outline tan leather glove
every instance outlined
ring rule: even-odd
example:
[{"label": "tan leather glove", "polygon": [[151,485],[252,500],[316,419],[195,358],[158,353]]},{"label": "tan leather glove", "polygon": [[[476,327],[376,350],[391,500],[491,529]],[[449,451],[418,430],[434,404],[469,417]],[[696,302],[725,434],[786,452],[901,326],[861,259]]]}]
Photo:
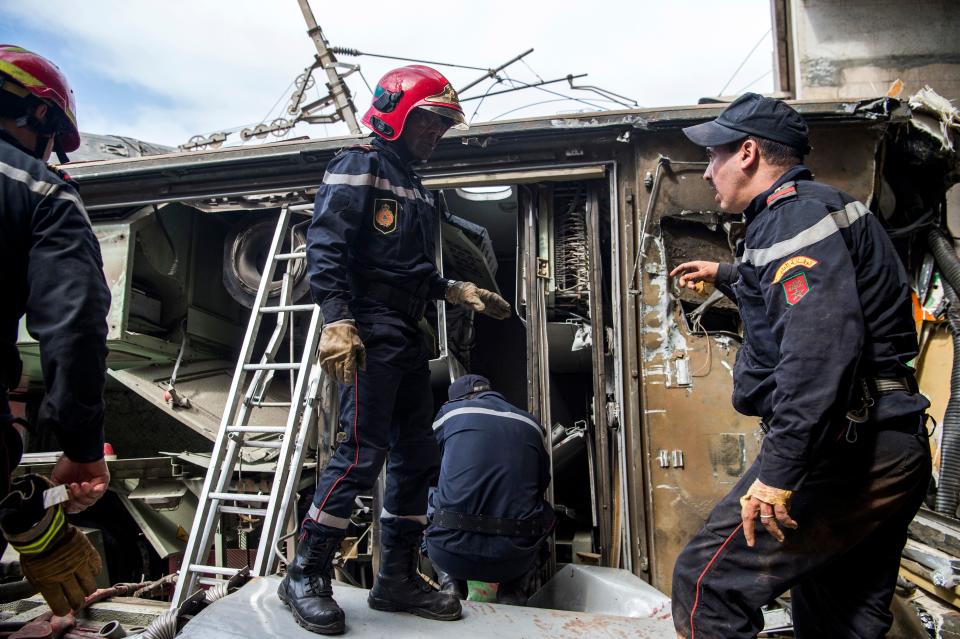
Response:
[{"label": "tan leather glove", "polygon": [[357,369],[365,370],[365,348],[359,336],[354,320],[341,320],[325,325],[322,331],[318,352],[319,361],[324,372],[331,376],[340,383],[350,385],[355,383]]},{"label": "tan leather glove", "polygon": [[741,499],[741,504],[750,497],[754,497],[760,501],[773,505],[781,505],[788,508],[792,497],[793,491],[768,486],[756,479],[745,494]]},{"label": "tan leather glove", "polygon": [[447,302],[457,304],[497,319],[507,319],[511,313],[510,304],[499,295],[491,291],[480,288],[472,282],[452,281],[446,290],[445,297]]},{"label": "tan leather glove", "polygon": [[27,475],[14,480],[10,494],[0,502],[0,528],[11,546],[20,553],[21,570],[29,582],[39,590],[55,615],[62,616],[83,606],[86,595],[97,589],[95,577],[102,569],[101,558],[85,536],[76,528],[67,522],[62,506],[58,504],[48,507],[44,507],[43,492],[53,485],[46,479],[37,475]]}]

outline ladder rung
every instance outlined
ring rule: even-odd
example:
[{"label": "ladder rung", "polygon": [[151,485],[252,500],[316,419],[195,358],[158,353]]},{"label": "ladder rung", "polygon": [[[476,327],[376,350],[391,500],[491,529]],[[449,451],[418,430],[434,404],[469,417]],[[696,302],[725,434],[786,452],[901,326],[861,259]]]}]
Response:
[{"label": "ladder rung", "polygon": [[267,509],[224,506],[219,506],[219,512],[227,514],[258,516],[262,517],[267,515]]},{"label": "ladder rung", "polygon": [[182,567],[181,570],[198,573],[217,574],[221,575],[232,576],[238,573],[241,569],[216,566],[197,564],[189,564],[189,565]]},{"label": "ladder rung", "polygon": [[210,586],[218,586],[229,582],[225,579],[205,578],[197,578],[197,582],[199,585]]},{"label": "ladder rung", "polygon": [[261,307],[260,312],[265,314],[269,313],[292,312],[300,312],[311,311],[315,308],[313,304],[302,304],[298,305],[289,305],[269,306]]},{"label": "ladder rung", "polygon": [[279,253],[275,255],[275,260],[285,260],[302,259],[306,258],[306,251],[299,251],[301,252],[283,253]]},{"label": "ladder rung", "polygon": [[241,501],[267,503],[270,499],[269,495],[242,493],[216,492],[209,493],[209,498],[227,501]]},{"label": "ladder rung", "polygon": [[278,449],[282,448],[282,442],[275,441],[255,440],[247,440],[240,445],[247,447],[261,448]]},{"label": "ladder rung", "polygon": [[266,426],[249,425],[245,426],[228,426],[226,430],[229,433],[244,433],[267,434],[283,434],[287,431],[285,426]]},{"label": "ladder rung", "polygon": [[260,401],[250,401],[246,404],[253,407],[263,408],[276,407],[288,407],[292,406],[292,402],[274,402],[266,401],[268,402]]},{"label": "ladder rung", "polygon": [[300,363],[259,363],[257,364],[246,364],[243,366],[243,370],[251,371],[260,370],[296,370],[300,368]]}]

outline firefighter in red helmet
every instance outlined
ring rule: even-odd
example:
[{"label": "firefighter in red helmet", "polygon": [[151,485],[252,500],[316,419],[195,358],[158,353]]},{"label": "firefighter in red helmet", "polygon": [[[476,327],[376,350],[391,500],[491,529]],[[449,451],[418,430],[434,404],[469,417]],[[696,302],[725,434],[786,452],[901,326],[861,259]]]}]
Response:
[{"label": "firefighter in red helmet", "polygon": [[[65,513],[81,511],[105,494],[110,474],[103,459],[103,389],[105,370],[107,322],[110,297],[103,273],[99,246],[77,190],[45,163],[55,149],[60,155],[79,146],[73,94],[63,74],[45,58],[17,46],[0,45],[0,294],[5,302],[0,306],[0,526],[4,539],[19,551],[22,573],[43,595],[57,616],[79,607],[96,586],[94,576],[101,570],[101,559],[86,538],[66,520]],[[10,410],[8,391],[19,387],[22,367],[17,348],[18,324],[24,315],[28,332],[39,342],[41,366],[46,391],[39,409],[36,427],[54,430],[63,453],[48,479],[35,474],[10,479],[24,448]],[[44,499],[51,482],[67,486],[62,498]]]},{"label": "firefighter in red helmet", "polygon": [[382,513],[380,570],[367,602],[374,609],[407,611],[429,619],[456,620],[462,612],[457,597],[435,591],[418,575],[418,554],[426,523],[427,491],[439,468],[439,451],[431,427],[434,411],[427,351],[418,326],[428,304],[441,299],[502,320],[510,315],[510,305],[496,293],[440,276],[435,259],[440,214],[430,191],[422,186],[413,164],[428,159],[444,133],[452,126],[466,126],[456,92],[444,76],[429,67],[414,65],[390,71],[378,82],[372,105],[362,120],[375,134],[370,144],[349,148],[330,161],[317,195],[307,242],[308,268],[313,298],[321,307],[325,322],[318,353],[323,369],[340,383],[340,420],[347,435],[319,479],[312,506],[303,522],[297,552],[279,589],[280,600],[290,606],[299,625],[324,635],[344,632],[344,614],[332,597],[330,564],[349,523],[356,496],[372,488],[389,453]]}]

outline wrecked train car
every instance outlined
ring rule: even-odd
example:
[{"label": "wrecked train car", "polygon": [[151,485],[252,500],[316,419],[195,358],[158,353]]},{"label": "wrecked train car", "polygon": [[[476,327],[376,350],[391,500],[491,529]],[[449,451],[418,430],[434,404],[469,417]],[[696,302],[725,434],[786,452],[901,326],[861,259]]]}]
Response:
[{"label": "wrecked train car", "polygon": [[[756,420],[737,414],[730,405],[731,370],[741,337],[737,307],[704,291],[679,290],[666,274],[686,259],[730,260],[744,224],[715,210],[712,192],[700,177],[706,165],[701,151],[683,137],[680,128],[716,117],[723,105],[704,106],[581,114],[482,124],[447,136],[421,173],[450,213],[441,226],[441,261],[445,274],[498,290],[515,305],[514,318],[499,324],[438,306],[422,327],[435,355],[431,365],[438,405],[451,376],[466,370],[483,374],[511,401],[527,408],[551,428],[554,472],[552,498],[560,517],[556,548],[557,562],[623,567],[667,593],[674,559],[717,500],[737,481],[759,449],[762,433]],[[280,207],[309,204],[329,158],[358,138],[339,137],[71,165],[102,247],[113,303],[111,310],[107,439],[116,448],[115,489],[124,511],[142,528],[153,572],[176,570],[193,517],[199,485],[217,432],[246,322]],[[917,114],[906,103],[885,99],[794,103],[810,124],[814,151],[808,161],[818,179],[837,185],[868,205],[892,231],[909,272],[918,274],[919,316],[930,334],[943,333],[930,300],[943,298],[925,249],[925,224],[942,224],[944,195],[957,176],[956,155],[942,139],[917,127]],[[218,531],[216,551],[226,566],[249,565],[259,530],[256,518],[239,516]],[[337,441],[337,422],[328,392],[300,485],[304,488]],[[270,485],[276,450],[245,450],[243,481],[249,490]],[[23,330],[24,378],[20,396],[28,419],[40,381],[36,347]],[[253,423],[277,423],[290,385],[275,383]],[[347,572],[362,585],[368,585],[370,553],[358,552]],[[305,264],[296,264],[291,298],[308,300]],[[921,384],[941,392],[948,373],[921,369]],[[296,219],[288,248],[301,243],[308,212]],[[358,506],[357,521],[370,523],[370,501]],[[960,530],[954,511],[945,520],[956,539]]]}]

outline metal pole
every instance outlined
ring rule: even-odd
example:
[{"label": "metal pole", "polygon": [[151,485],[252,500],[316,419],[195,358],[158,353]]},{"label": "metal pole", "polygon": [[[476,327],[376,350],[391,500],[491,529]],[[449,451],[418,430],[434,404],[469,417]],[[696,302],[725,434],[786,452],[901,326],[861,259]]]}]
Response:
[{"label": "metal pole", "polygon": [[362,133],[356,117],[356,112],[349,89],[343,81],[334,65],[336,58],[330,50],[321,29],[317,23],[307,0],[297,0],[301,9],[308,27],[307,33],[313,41],[317,50],[318,59],[328,78],[328,85],[340,119],[346,123],[352,134],[357,135]]}]

